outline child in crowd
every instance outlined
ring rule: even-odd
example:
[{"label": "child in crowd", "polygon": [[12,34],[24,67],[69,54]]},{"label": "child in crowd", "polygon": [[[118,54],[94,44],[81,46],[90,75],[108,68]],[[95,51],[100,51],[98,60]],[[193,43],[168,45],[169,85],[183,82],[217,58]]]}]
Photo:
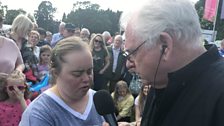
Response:
[{"label": "child in crowd", "polygon": [[0,79],[0,126],[18,126],[19,122],[20,122],[23,111],[25,110],[30,101],[28,97],[29,95],[27,86],[25,83],[25,77],[22,73],[17,71],[13,71],[11,74],[7,75],[4,77],[1,76]]},{"label": "child in crowd", "polygon": [[127,84],[125,81],[120,81],[116,84],[115,89],[115,90],[111,95],[114,101],[116,109],[117,109],[117,121],[121,121],[130,122],[132,109],[134,102],[134,98],[130,92]]},{"label": "child in crowd", "polygon": [[152,85],[146,84],[148,83],[144,80],[141,80],[141,82],[143,85],[141,86],[141,90],[138,96],[136,97],[135,102],[135,119],[137,124],[139,124],[141,121],[141,119],[143,112],[146,100],[148,92],[151,86]]},{"label": "child in crowd", "polygon": [[50,46],[46,45],[45,45],[40,48],[40,52],[39,59],[40,57],[39,61],[40,61],[37,67],[38,67],[38,72],[39,72],[38,76],[39,80],[42,80],[45,76],[45,75],[49,74],[49,70],[50,60],[51,50],[52,50]]}]

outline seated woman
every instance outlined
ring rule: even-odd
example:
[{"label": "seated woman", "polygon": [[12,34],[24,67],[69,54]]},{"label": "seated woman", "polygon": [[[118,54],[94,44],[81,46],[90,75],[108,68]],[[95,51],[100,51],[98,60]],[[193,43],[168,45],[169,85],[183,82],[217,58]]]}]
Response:
[{"label": "seated woman", "polygon": [[117,115],[117,121],[121,121],[130,122],[131,113],[134,102],[134,98],[130,92],[127,84],[125,81],[121,81],[117,82],[117,83],[115,87],[115,90],[111,95],[114,101],[115,105],[116,108],[118,112]]},{"label": "seated woman", "polygon": [[69,37],[62,40],[56,45],[52,51],[51,60],[51,68],[52,76],[55,81],[54,86],[50,88],[37,97],[28,108],[24,111],[20,125],[21,126],[70,126],[101,126],[104,120],[97,112],[94,105],[93,100],[94,91],[90,89],[93,79],[93,61],[92,57],[91,52],[87,44],[83,42],[80,38],[73,37]]},{"label": "seated woman", "polygon": [[140,124],[142,115],[143,113],[144,108],[147,96],[149,89],[151,86],[152,85],[145,84],[145,80],[142,80],[143,86],[142,84],[141,90],[138,96],[136,97],[135,102],[135,116],[136,124]]}]

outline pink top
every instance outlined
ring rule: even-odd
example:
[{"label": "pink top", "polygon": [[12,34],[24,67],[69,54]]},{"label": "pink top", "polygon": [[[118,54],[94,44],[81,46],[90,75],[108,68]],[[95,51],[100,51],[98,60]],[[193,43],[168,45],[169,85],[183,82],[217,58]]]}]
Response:
[{"label": "pink top", "polygon": [[0,36],[0,72],[9,74],[10,73],[19,65],[24,63],[23,62],[21,54],[19,49],[15,42],[12,42],[14,41],[5,37]]},{"label": "pink top", "polygon": [[[23,113],[22,108],[19,102],[18,102],[14,104],[7,102],[4,101],[0,102],[0,126],[18,126],[21,119],[22,113]],[[26,100],[27,105],[31,102],[30,100]]]}]

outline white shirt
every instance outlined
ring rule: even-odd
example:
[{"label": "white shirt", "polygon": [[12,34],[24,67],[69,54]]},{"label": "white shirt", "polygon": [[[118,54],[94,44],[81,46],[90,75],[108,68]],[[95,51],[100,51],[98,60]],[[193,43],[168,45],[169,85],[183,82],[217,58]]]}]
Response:
[{"label": "white shirt", "polygon": [[115,49],[113,45],[112,49],[113,53],[113,63],[112,72],[115,72],[116,70],[118,59],[118,58],[120,51],[120,47],[119,49]]}]

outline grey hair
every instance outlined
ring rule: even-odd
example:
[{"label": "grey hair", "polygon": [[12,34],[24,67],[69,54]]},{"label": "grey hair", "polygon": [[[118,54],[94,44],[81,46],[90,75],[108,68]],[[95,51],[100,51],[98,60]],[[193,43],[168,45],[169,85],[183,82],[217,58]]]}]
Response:
[{"label": "grey hair", "polygon": [[[155,45],[158,40],[159,37],[161,32],[165,32],[169,34],[171,37],[175,38],[177,42],[181,42],[187,46],[192,47],[197,47],[202,45],[201,36],[202,35],[199,20],[199,18],[195,9],[190,1],[186,0],[147,0],[149,1],[143,5],[136,13],[137,14],[132,16],[131,21],[129,17],[127,24],[131,24],[132,26],[133,34],[140,39],[142,39],[142,41],[149,40],[148,45],[152,46]],[[121,18],[121,24],[125,24],[122,20],[126,21],[125,20]]]},{"label": "grey hair", "polygon": [[61,22],[59,25],[59,26],[63,26],[64,27],[66,23],[65,22]]},{"label": "grey hair", "polygon": [[82,27],[81,32],[84,32],[88,34],[89,37],[90,33],[88,29],[87,28],[83,28]]},{"label": "grey hair", "polygon": [[106,31],[105,31],[101,34],[105,37],[106,36],[107,37],[111,37],[111,36],[110,32]]}]

